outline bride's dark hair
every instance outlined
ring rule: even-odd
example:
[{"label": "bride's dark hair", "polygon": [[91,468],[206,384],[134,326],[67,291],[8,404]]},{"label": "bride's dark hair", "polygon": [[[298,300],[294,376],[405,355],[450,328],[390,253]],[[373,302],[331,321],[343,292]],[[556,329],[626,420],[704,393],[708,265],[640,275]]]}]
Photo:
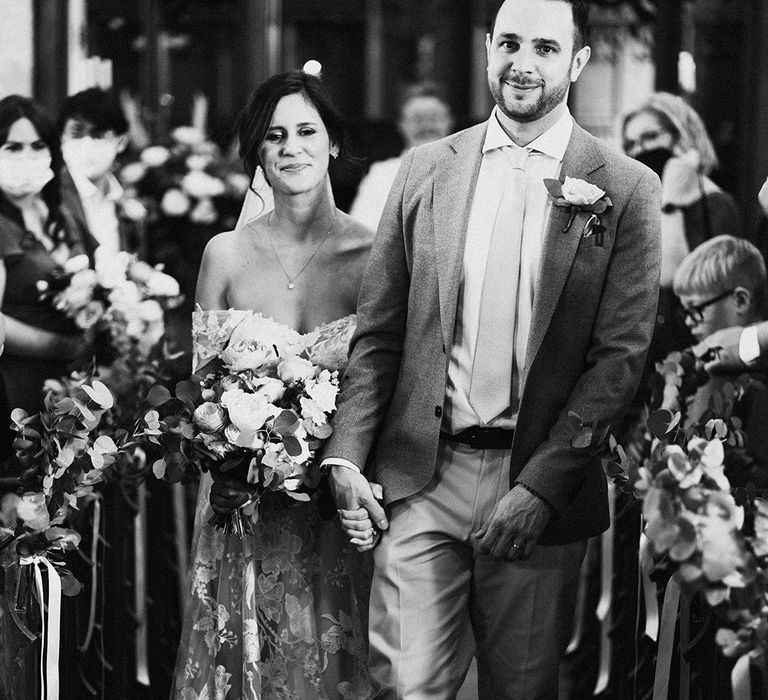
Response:
[{"label": "bride's dark hair", "polygon": [[265,81],[253,92],[238,119],[237,130],[239,142],[239,156],[242,160],[246,173],[252,181],[257,167],[261,165],[259,157],[259,149],[266,137],[277,103],[285,96],[300,93],[312,104],[319,114],[329,135],[330,142],[338,148],[339,156],[344,158],[346,154],[346,146],[343,122],[341,116],[319,78],[300,69],[276,74]]}]

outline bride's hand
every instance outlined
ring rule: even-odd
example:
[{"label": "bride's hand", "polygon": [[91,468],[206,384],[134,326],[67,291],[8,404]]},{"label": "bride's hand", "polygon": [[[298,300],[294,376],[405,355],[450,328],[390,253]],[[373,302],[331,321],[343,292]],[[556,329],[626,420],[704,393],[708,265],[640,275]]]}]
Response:
[{"label": "bride's hand", "polygon": [[[381,534],[374,524],[365,508],[359,508],[355,510],[349,510],[339,509],[339,515],[342,527],[345,533],[350,539],[350,543],[355,546],[362,552],[372,549],[379,541]],[[379,485],[371,484],[372,488]]]},{"label": "bride's hand", "polygon": [[210,491],[209,499],[213,511],[219,514],[229,514],[249,501],[252,495],[252,490],[247,483],[239,479],[230,479],[216,475]]}]

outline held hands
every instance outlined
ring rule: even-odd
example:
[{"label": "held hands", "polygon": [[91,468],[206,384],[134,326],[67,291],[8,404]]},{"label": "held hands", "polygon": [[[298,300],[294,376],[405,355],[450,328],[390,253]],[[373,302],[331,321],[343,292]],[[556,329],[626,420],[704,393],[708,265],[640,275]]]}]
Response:
[{"label": "held hands", "polygon": [[477,531],[472,536],[481,553],[488,555],[495,559],[511,561],[528,559],[550,519],[550,509],[544,501],[520,485],[516,485],[497,503],[489,520]]},{"label": "held hands", "polygon": [[331,471],[329,480],[335,501],[338,507],[342,526],[350,541],[361,552],[368,551],[376,545],[380,536],[380,531],[388,529],[388,522],[383,509],[378,501],[384,495],[380,485],[368,482],[366,478],[354,470],[343,466],[334,466]]}]

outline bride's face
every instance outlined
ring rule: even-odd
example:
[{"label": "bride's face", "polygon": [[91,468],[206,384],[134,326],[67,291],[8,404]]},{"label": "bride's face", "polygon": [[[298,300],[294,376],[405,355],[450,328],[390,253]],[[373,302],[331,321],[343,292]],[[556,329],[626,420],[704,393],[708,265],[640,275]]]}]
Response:
[{"label": "bride's face", "polygon": [[317,110],[299,92],[281,98],[277,104],[268,130],[261,148],[260,159],[267,178],[273,189],[290,194],[298,194],[311,191],[323,185],[327,173],[330,153],[333,148],[326,128]]}]

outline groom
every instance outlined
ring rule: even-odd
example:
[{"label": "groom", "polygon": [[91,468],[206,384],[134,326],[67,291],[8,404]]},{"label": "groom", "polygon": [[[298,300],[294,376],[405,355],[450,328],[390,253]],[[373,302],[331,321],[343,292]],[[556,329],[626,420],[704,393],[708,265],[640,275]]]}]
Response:
[{"label": "groom", "polygon": [[[382,698],[450,698],[461,685],[472,655],[465,636],[470,626],[476,641],[481,698],[556,698],[558,665],[573,614],[577,576],[587,539],[608,527],[607,489],[600,463],[571,444],[570,410],[589,422],[614,423],[635,392],[653,326],[659,277],[660,184],[653,172],[608,147],[574,124],[566,105],[567,94],[591,55],[584,38],[588,4],[580,0],[505,0],[486,39],[489,84],[497,105],[487,122],[407,153],[389,197],[359,297],[358,322],[331,437],[324,454],[346,530],[355,535],[354,509],[362,505],[371,517],[359,522],[358,540],[364,540],[371,520],[384,531],[376,550],[370,614],[370,670]],[[387,519],[358,468],[383,487]],[[543,180],[571,178],[558,200],[549,194]]]}]

